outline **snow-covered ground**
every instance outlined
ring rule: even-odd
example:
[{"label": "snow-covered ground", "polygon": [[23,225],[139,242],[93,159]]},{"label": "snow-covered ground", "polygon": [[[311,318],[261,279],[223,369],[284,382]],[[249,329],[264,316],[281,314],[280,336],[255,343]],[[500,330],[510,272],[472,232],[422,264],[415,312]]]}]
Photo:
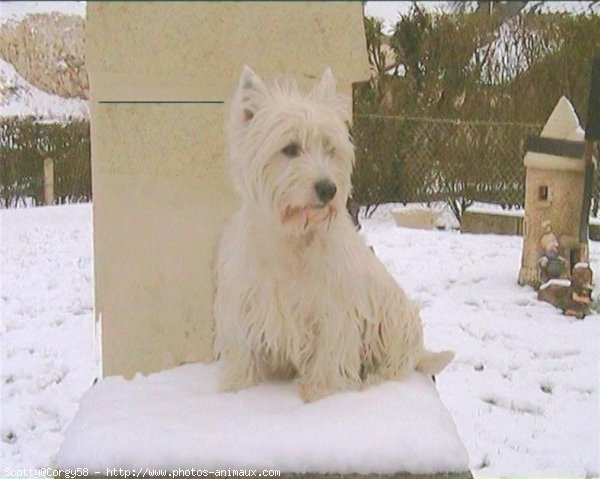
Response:
[{"label": "snow-covered ground", "polygon": [[[516,285],[522,240],[518,237],[462,234],[452,231],[424,231],[395,228],[387,209],[381,208],[370,220],[363,220],[363,233],[378,255],[409,294],[421,304],[427,342],[433,348],[454,348],[458,358],[439,376],[437,387],[469,452],[471,468],[477,477],[498,475],[591,477],[599,475],[600,425],[599,385],[600,369],[600,322],[597,314],[580,321],[562,316],[553,306],[537,301],[533,290]],[[2,386],[1,466],[6,468],[47,466],[61,443],[65,429],[77,410],[79,398],[92,382],[97,371],[93,343],[93,285],[90,204],[0,211],[1,294]],[[591,266],[600,272],[600,244],[591,242]]]},{"label": "snow-covered ground", "polygon": [[4,474],[4,467],[46,467],[62,440],[62,432],[77,410],[79,398],[92,383],[96,372],[92,340],[93,312],[93,283],[91,225],[91,208],[89,204],[53,207],[0,210],[0,299],[1,379],[0,474]]},{"label": "snow-covered ground", "polygon": [[[457,351],[457,358],[439,378],[438,386],[442,399],[455,419],[459,432],[470,454],[471,468],[476,475],[561,476],[595,476],[599,475],[600,429],[599,387],[600,383],[600,318],[597,314],[580,321],[563,316],[549,304],[538,302],[534,290],[516,285],[523,239],[515,236],[471,235],[454,232],[409,230],[394,227],[385,211],[374,213],[378,218],[364,222],[365,234],[379,257],[413,298],[421,304],[426,337],[433,348],[449,347]],[[591,242],[590,264],[595,272],[600,271],[600,243]]]}]

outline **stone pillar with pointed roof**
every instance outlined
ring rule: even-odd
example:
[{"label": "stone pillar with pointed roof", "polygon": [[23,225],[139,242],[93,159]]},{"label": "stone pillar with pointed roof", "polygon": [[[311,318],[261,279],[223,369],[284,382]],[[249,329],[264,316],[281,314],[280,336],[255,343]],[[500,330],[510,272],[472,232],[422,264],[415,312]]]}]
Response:
[{"label": "stone pillar with pointed roof", "polygon": [[[580,239],[585,175],[585,163],[581,157],[557,155],[532,151],[527,151],[524,160],[526,171],[526,191],[524,229],[524,240],[521,267],[518,280],[521,285],[528,284],[537,289],[541,284],[538,264],[540,257],[540,240],[549,224],[559,243],[559,253],[566,261],[564,277],[568,277],[570,271],[577,262],[588,262],[588,239]],[[580,125],[576,114],[570,102],[563,96],[557,104],[542,131],[541,138],[582,142],[584,137],[584,132]]]}]

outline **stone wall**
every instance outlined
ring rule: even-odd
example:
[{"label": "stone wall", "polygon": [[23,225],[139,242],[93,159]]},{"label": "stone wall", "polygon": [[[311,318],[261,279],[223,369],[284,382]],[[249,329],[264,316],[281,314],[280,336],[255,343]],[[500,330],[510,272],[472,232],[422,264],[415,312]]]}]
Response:
[{"label": "stone wall", "polygon": [[480,234],[517,235],[523,235],[523,216],[518,214],[513,215],[509,214],[499,214],[470,211],[466,211],[462,216],[461,225],[461,232],[465,233]]}]

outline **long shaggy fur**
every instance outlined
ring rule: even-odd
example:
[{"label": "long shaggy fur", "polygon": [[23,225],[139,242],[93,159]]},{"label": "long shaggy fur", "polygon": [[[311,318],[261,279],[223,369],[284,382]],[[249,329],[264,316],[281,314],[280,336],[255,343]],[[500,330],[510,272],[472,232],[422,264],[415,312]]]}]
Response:
[{"label": "long shaggy fur", "polygon": [[[318,85],[307,95],[302,95],[293,80],[286,79],[268,86],[249,68],[245,67],[232,103],[228,132],[230,166],[233,182],[242,200],[241,207],[225,230],[219,245],[215,266],[216,296],[214,306],[216,355],[224,361],[223,390],[234,391],[251,386],[268,377],[296,378],[303,400],[310,401],[340,390],[353,389],[388,379],[399,379],[415,368],[435,375],[454,357],[452,352],[432,353],[425,350],[419,311],[359,236],[345,208],[351,188],[350,179],[354,161],[354,153],[347,127],[347,101],[336,94],[334,80],[328,68]],[[323,180],[333,182],[338,190],[332,200],[323,202],[314,185]]]}]

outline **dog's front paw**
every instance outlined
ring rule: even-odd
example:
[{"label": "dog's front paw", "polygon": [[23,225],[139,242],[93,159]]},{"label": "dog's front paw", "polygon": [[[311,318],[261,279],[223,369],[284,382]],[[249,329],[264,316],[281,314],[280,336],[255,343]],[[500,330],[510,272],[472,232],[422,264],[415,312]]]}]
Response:
[{"label": "dog's front paw", "polygon": [[324,387],[312,382],[304,382],[299,384],[299,390],[300,396],[304,402],[312,402],[322,398],[335,392],[329,388]]},{"label": "dog's front paw", "polygon": [[259,381],[252,379],[242,379],[244,380],[237,379],[231,380],[233,379],[224,378],[219,385],[219,392],[226,393],[231,393],[239,391],[257,385]]},{"label": "dog's front paw", "polygon": [[219,392],[229,393],[234,392],[257,385],[260,381],[260,377],[255,371],[250,368],[237,369],[233,368],[228,368],[222,376],[219,385]]},{"label": "dog's front paw", "polygon": [[375,373],[369,373],[362,382],[360,386],[361,391],[377,385],[383,382],[385,379],[382,375]]}]

